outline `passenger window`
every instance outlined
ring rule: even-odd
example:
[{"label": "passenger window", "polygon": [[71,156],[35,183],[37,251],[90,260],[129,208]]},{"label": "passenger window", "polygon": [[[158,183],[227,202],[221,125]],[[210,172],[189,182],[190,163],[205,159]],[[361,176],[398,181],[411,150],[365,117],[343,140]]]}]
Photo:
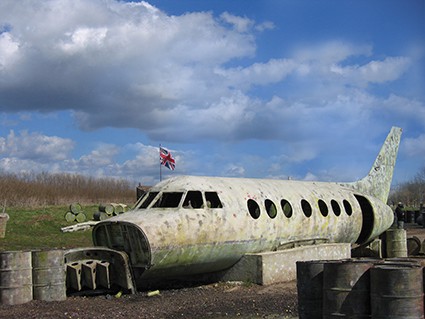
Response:
[{"label": "passenger window", "polygon": [[325,217],[328,215],[328,207],[327,205],[323,200],[319,199],[318,202],[319,209],[322,215]]},{"label": "passenger window", "polygon": [[310,217],[312,214],[312,209],[310,204],[307,200],[303,199],[302,201],[301,199],[301,205],[303,212],[306,217]]},{"label": "passenger window", "polygon": [[203,205],[202,193],[199,191],[188,191],[185,199],[183,204],[183,208],[192,208],[197,209],[202,207]]},{"label": "passenger window", "polygon": [[254,219],[258,219],[260,215],[260,208],[256,201],[249,199],[247,203],[248,209],[250,214]]},{"label": "passenger window", "polygon": [[277,214],[277,210],[275,205],[271,200],[267,199],[266,198],[265,203],[266,211],[270,218],[275,218]]},{"label": "passenger window", "polygon": [[339,216],[341,213],[341,209],[337,201],[333,200],[331,200],[331,205],[334,212],[336,216]]},{"label": "passenger window", "polygon": [[180,202],[183,195],[183,193],[181,192],[165,192],[167,193],[162,193],[160,197],[155,203],[152,207],[159,208],[176,208],[178,207]]},{"label": "passenger window", "polygon": [[144,200],[140,207],[141,208],[147,208],[156,196],[157,196],[158,192],[149,192],[148,194],[144,196]]},{"label": "passenger window", "polygon": [[221,202],[217,193],[215,192],[205,192],[205,196],[207,204],[207,207],[212,208],[222,208],[223,206]]},{"label": "passenger window", "polygon": [[343,203],[345,210],[347,214],[347,215],[351,216],[352,214],[352,207],[350,203],[346,200],[344,200]]},{"label": "passenger window", "polygon": [[283,199],[281,201],[281,207],[285,216],[288,218],[290,218],[292,215],[292,207],[290,203],[287,200]]}]

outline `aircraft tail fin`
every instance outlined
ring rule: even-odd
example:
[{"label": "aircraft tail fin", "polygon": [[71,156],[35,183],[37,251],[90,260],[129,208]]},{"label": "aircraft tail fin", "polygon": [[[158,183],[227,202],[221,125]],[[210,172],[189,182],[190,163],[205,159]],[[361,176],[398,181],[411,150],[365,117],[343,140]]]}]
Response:
[{"label": "aircraft tail fin", "polygon": [[368,175],[362,179],[347,185],[363,193],[368,194],[380,200],[385,203],[387,202],[392,181],[394,169],[398,152],[401,137],[402,129],[398,127],[392,127]]}]

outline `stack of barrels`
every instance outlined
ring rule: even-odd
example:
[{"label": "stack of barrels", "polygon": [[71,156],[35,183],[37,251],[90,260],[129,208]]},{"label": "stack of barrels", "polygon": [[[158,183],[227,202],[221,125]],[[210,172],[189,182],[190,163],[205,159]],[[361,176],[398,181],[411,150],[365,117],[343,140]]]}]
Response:
[{"label": "stack of barrels", "polygon": [[[126,204],[118,203],[109,203],[105,204],[99,204],[98,211],[93,214],[93,219],[96,221],[100,221],[123,213],[127,211],[128,207]],[[87,220],[87,216],[82,207],[79,203],[72,203],[69,207],[69,211],[65,215],[65,220],[69,222],[76,222],[80,223]]]},{"label": "stack of barrels", "polygon": [[69,206],[69,210],[65,215],[65,220],[68,222],[76,222],[80,223],[86,221],[87,217],[83,210],[81,205],[78,203],[73,203]]},{"label": "stack of barrels", "polygon": [[6,251],[0,252],[0,304],[13,305],[26,303],[32,300],[55,301],[66,300],[66,279],[64,261],[64,251],[59,249],[52,250],[20,251]]},{"label": "stack of barrels", "polygon": [[406,231],[402,229],[390,229],[385,233],[386,258],[354,258],[343,260],[327,260],[301,261],[297,262],[297,279],[299,319],[327,319],[344,317],[349,318],[368,318],[375,319],[394,318],[424,319],[424,275],[425,257],[416,256],[408,258]]},{"label": "stack of barrels", "polygon": [[299,319],[325,319],[346,317],[347,318],[370,318],[374,319],[397,318],[424,319],[424,297],[423,266],[420,261],[405,258],[391,259],[365,259],[357,259],[326,261],[303,261],[297,262],[297,279]]},{"label": "stack of barrels", "polygon": [[93,218],[94,220],[99,221],[104,220],[113,216],[115,216],[123,213],[127,211],[128,206],[126,204],[118,203],[109,203],[107,204],[100,204],[99,207],[99,211],[95,213],[94,212]]}]

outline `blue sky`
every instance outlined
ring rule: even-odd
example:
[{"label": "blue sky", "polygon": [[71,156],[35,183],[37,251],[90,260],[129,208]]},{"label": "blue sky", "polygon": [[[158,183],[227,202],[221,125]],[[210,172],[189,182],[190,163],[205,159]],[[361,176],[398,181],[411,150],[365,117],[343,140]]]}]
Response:
[{"label": "blue sky", "polygon": [[326,0],[322,1],[254,0],[164,0],[140,2],[105,0],[80,1],[74,0],[25,1],[3,0],[0,4],[0,170],[7,173],[36,172],[62,172],[125,178],[147,185],[155,184],[159,179],[159,144],[169,149],[176,160],[176,171],[162,170],[164,177],[184,174],[331,181],[353,181],[367,174],[391,126],[403,127],[403,135],[394,180],[395,184],[407,181],[425,167],[425,0]]}]

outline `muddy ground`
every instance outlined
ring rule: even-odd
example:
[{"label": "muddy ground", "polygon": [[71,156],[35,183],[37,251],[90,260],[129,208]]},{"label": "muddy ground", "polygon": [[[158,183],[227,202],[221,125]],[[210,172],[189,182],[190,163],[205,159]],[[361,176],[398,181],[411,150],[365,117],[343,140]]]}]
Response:
[{"label": "muddy ground", "polygon": [[283,283],[265,286],[243,283],[220,283],[201,285],[195,285],[191,287],[171,287],[154,292],[152,296],[148,296],[148,290],[134,294],[125,294],[118,298],[112,295],[102,295],[87,297],[69,297],[64,301],[57,302],[33,301],[20,305],[0,305],[0,318],[41,318],[45,319],[62,318],[84,319],[93,318],[147,318],[209,318],[213,319],[232,318],[265,318],[272,319],[295,318],[297,314],[297,297],[296,280],[288,283]]}]

